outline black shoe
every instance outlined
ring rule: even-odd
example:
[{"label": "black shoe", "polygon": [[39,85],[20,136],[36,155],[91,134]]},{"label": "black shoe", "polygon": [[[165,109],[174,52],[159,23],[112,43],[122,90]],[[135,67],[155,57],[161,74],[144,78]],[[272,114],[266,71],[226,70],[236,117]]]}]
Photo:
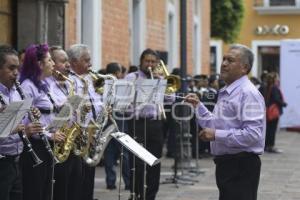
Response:
[{"label": "black shoe", "polygon": [[107,189],[109,190],[113,190],[117,188],[116,187],[115,185],[107,185]]}]

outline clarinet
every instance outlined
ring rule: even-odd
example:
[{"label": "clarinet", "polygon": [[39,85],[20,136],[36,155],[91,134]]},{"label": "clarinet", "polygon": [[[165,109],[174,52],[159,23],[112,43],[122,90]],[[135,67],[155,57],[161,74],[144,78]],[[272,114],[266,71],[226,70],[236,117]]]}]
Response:
[{"label": "clarinet", "polygon": [[[46,148],[46,149],[50,155],[50,156],[53,160],[54,164],[57,164],[59,161],[57,159],[54,155],[53,150],[52,152],[51,146],[45,134],[42,132],[43,133],[38,133],[39,136],[43,142]],[[34,116],[32,109],[31,107],[31,111],[29,113],[29,117],[32,122],[39,122],[39,119],[38,118]],[[23,96],[25,98],[24,94],[20,87],[18,86],[16,86],[16,87],[22,97]],[[18,85],[18,82],[15,84]]]},{"label": "clarinet", "polygon": [[[33,148],[32,149],[32,145],[25,132],[23,131],[19,132],[18,133],[19,137],[21,138],[24,144],[27,148],[27,151],[30,155],[34,164],[33,163],[33,167],[35,167],[39,165],[43,162],[37,155]],[[22,100],[26,99],[25,98],[25,96],[23,92],[20,87],[20,83],[16,81],[15,83],[17,91],[18,91],[20,95]]]},{"label": "clarinet", "polygon": [[[53,161],[54,165],[60,162],[58,160],[55,156],[52,150],[51,146],[47,137],[44,133],[45,132],[40,132],[42,133],[38,133],[39,136],[44,144],[46,149]],[[32,111],[32,109],[30,113],[29,112],[29,117],[32,122],[39,122],[39,118],[35,117]]]}]

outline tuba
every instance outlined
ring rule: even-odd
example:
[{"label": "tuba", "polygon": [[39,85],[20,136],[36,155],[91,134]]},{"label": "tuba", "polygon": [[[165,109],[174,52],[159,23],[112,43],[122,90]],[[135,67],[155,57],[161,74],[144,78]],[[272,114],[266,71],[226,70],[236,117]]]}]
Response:
[{"label": "tuba", "polygon": [[[91,122],[88,127],[89,139],[90,146],[87,153],[84,157],[84,161],[90,166],[96,166],[100,161],[102,157],[103,153],[111,138],[110,133],[117,130],[117,127],[113,124],[109,126],[104,130],[104,128],[107,123],[110,116],[110,108],[111,102],[113,99],[114,86],[114,82],[117,80],[114,76],[110,75],[102,75],[95,72],[91,70],[89,70],[91,76],[93,80],[94,84],[98,82],[102,82],[104,84],[99,85],[98,90],[100,86],[103,90],[104,86],[105,80],[109,79],[113,80],[112,88],[108,91],[106,104],[103,107],[101,111],[97,116],[95,120],[95,122]],[[96,87],[95,90],[97,89]]]},{"label": "tuba", "polygon": [[[54,154],[58,161],[61,163],[67,160],[73,148],[75,141],[75,140],[80,133],[80,127],[75,121],[70,128],[67,121],[59,130],[61,132],[65,134],[66,136],[65,141],[61,143],[55,143],[53,149]],[[66,76],[59,72],[60,71],[53,70],[53,76],[69,82],[70,84],[70,89],[69,96],[73,96],[74,94],[74,82]]]},{"label": "tuba", "polygon": [[165,92],[168,94],[174,93],[178,91],[180,89],[181,85],[180,77],[176,75],[170,75],[166,68],[166,67],[163,61],[161,59],[160,62],[153,70],[153,73],[156,73],[163,76],[167,81],[167,87]]}]

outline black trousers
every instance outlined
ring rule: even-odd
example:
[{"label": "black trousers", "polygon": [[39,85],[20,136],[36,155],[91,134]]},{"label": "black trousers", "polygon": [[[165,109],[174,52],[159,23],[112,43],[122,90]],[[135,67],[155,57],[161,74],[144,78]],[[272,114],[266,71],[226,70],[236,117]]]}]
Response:
[{"label": "black trousers", "polygon": [[276,120],[269,121],[267,122],[266,127],[266,135],[265,146],[268,147],[273,147],[275,144],[275,138],[278,124],[278,120],[280,119],[274,119]]},{"label": "black trousers", "polygon": [[[131,170],[130,176],[131,178],[130,184],[131,188],[131,192],[135,192],[136,199],[143,199],[144,193],[144,189],[146,189],[145,192],[146,196],[145,200],[154,200],[159,189],[160,174],[161,166],[160,164],[151,167],[147,165],[146,168],[146,187],[144,184],[144,166],[147,164],[139,158],[135,157],[131,153],[130,160],[130,164],[132,170],[135,166],[135,172]],[[145,144],[146,141],[146,149],[159,159],[162,155],[163,141],[163,125],[161,120],[140,119],[133,122],[133,120],[130,124],[130,133],[133,134],[135,129],[135,137],[138,143]],[[146,129],[146,140],[144,135]],[[132,190],[134,185],[134,191]]]},{"label": "black trousers", "polygon": [[82,189],[82,181],[83,183],[82,176],[82,163],[81,158],[71,153],[69,157],[65,162],[57,164],[55,167],[55,175],[54,196],[54,200],[80,200],[80,197]]},{"label": "black trousers", "polygon": [[13,157],[9,158],[1,158],[0,161],[0,199],[3,200],[22,200],[22,191],[21,172],[19,162]]},{"label": "black trousers", "polygon": [[259,182],[260,175],[261,163],[260,159],[258,155],[251,153],[243,152],[238,154],[232,155],[218,156],[214,159],[216,166],[216,180],[219,191],[219,200],[257,200],[257,193]]},{"label": "black trousers", "polygon": [[92,167],[88,166],[82,159],[82,164],[83,180],[82,195],[81,200],[93,200],[94,188],[95,171],[95,167]]},{"label": "black trousers", "polygon": [[52,179],[52,160],[41,139],[30,139],[32,144],[33,148],[37,154],[37,155],[43,162],[43,163],[33,168],[33,162],[28,152],[22,152],[20,163],[21,161],[23,180],[23,200],[48,200],[50,199]]}]

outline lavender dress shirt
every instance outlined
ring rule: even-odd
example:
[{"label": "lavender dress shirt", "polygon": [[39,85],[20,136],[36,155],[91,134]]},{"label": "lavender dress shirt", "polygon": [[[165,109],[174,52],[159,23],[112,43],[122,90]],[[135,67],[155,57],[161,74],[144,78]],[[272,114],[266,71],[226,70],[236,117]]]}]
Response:
[{"label": "lavender dress shirt", "polygon": [[[84,84],[80,78],[76,76],[70,76],[70,78],[74,81],[75,89],[75,93],[78,95],[82,95],[85,99],[87,103],[92,103],[95,110],[95,114],[96,116],[101,112],[103,104],[102,105],[102,100],[101,95],[100,95],[95,92],[92,79],[88,74],[80,76],[87,82],[88,85],[87,92],[88,93],[84,94]],[[86,115],[85,119],[85,123],[81,125],[88,125],[88,124],[93,117],[93,112],[92,110]]]},{"label": "lavender dress shirt", "polygon": [[[22,82],[21,87],[23,90],[26,96],[33,98],[33,102],[32,104],[34,107],[43,109],[48,110],[53,110],[53,105],[50,100],[46,93],[42,90],[39,91],[38,89],[31,80],[27,79]],[[44,114],[42,113],[40,118],[39,120],[43,127],[45,127],[45,128],[51,123],[53,116],[52,114]],[[51,137],[52,134],[50,133],[46,133],[48,137]],[[38,138],[40,137],[36,135],[34,135],[31,137]],[[45,84],[45,87],[47,87],[45,81],[42,81],[42,84]]]},{"label": "lavender dress shirt", "polygon": [[266,125],[265,120],[265,104],[264,99],[260,93],[250,81],[246,75],[220,90],[217,103],[214,109],[213,113],[209,112],[201,102],[198,106],[196,113],[199,125],[203,128],[211,128],[215,129],[215,140],[211,142],[211,153],[214,155],[234,154],[242,152],[252,152],[258,154],[262,154],[264,150]]},{"label": "lavender dress shirt", "polygon": [[[9,156],[15,155],[19,155],[23,150],[23,143],[21,139],[18,134],[14,133],[13,133],[8,136],[9,137],[4,138],[0,138],[0,154],[3,155],[11,155]],[[11,102],[15,101],[19,101],[22,99],[21,98],[15,87],[12,87],[10,90],[2,84],[0,82],[0,92],[4,100],[4,101],[7,105]]]}]

